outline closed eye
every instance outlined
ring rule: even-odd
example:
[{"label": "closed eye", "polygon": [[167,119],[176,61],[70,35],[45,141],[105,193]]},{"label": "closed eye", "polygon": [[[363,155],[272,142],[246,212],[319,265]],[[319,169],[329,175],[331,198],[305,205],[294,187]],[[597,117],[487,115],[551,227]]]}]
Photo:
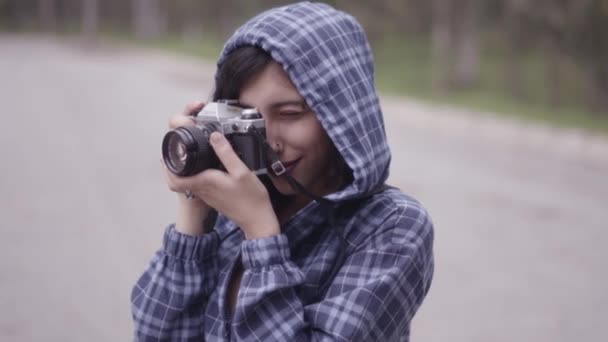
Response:
[{"label": "closed eye", "polygon": [[280,116],[287,117],[293,117],[301,115],[305,113],[305,111],[283,111],[279,113]]}]

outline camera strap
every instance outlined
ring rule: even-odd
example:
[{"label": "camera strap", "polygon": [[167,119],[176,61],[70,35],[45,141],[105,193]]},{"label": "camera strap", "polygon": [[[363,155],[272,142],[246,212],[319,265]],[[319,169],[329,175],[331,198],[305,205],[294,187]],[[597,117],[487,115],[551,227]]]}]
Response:
[{"label": "camera strap", "polygon": [[326,210],[328,210],[328,226],[333,228],[339,240],[339,247],[335,262],[321,283],[314,298],[314,301],[320,301],[325,294],[343,264],[346,257],[346,253],[347,243],[345,235],[340,226],[336,224],[336,211],[340,208],[348,210],[355,210],[353,208],[375,195],[390,189],[397,189],[385,183],[384,183],[365,193],[357,196],[339,201],[333,201],[313,194],[308,191],[290,175],[286,171],[277,154],[257,128],[252,126],[248,129],[256,138],[266,153],[267,158],[269,158],[269,172],[273,172],[277,176],[284,177],[295,191],[300,193],[318,202]]},{"label": "camera strap", "polygon": [[[285,178],[294,190],[322,204],[334,206],[339,203],[322,197],[313,194],[308,191],[290,175],[286,171],[276,152],[272,148],[265,138],[255,126],[252,126],[247,130],[255,136],[258,142],[263,148],[269,161],[269,171],[274,173],[277,176]],[[395,187],[385,184],[380,185],[368,192],[352,198],[347,199],[340,202],[353,202],[370,197],[374,195],[382,192],[388,189],[394,189]]]},{"label": "camera strap", "polygon": [[269,171],[274,173],[274,175],[285,178],[292,188],[297,192],[301,193],[310,198],[326,205],[334,205],[335,202],[313,194],[308,191],[290,175],[286,171],[285,167],[280,160],[277,154],[260,132],[255,126],[251,126],[249,130],[256,138],[258,142],[263,148],[269,161]]}]

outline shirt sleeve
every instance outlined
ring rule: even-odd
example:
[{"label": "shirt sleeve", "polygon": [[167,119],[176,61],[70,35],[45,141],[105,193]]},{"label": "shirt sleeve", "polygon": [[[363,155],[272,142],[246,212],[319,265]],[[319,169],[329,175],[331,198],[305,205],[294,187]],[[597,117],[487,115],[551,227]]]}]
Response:
[{"label": "shirt sleeve", "polygon": [[[375,229],[378,233],[348,254],[323,299],[319,302],[305,305],[298,296],[296,289],[305,280],[302,271],[291,261],[287,238],[283,235],[244,242],[242,246],[242,260],[245,269],[232,323],[232,336],[237,340],[280,341],[377,341],[400,340],[409,335],[409,323],[428,291],[433,271],[432,240],[432,223],[422,215],[412,222],[404,222],[400,219],[387,221]],[[399,225],[413,226],[415,230],[400,234]]]},{"label": "shirt sleeve", "polygon": [[131,297],[131,305],[135,328],[135,341],[188,340],[199,337],[202,341],[203,331],[203,318],[208,298],[216,286],[218,272],[217,255],[219,236],[215,231],[197,237],[181,234],[171,224],[164,233],[162,248],[155,254],[144,273],[138,280],[132,290]]}]

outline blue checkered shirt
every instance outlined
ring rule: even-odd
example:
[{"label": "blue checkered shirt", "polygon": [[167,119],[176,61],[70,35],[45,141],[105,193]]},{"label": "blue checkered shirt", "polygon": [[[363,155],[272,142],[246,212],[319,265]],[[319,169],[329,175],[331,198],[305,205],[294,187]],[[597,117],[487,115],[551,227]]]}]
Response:
[{"label": "blue checkered shirt", "polygon": [[[311,202],[281,226],[281,235],[245,241],[242,231],[231,221],[220,215],[212,231],[200,237],[182,235],[170,225],[165,231],[162,247],[155,255],[133,288],[131,296],[136,341],[153,341],[408,341],[411,321],[429,289],[433,272],[433,226],[427,211],[414,199],[395,189],[389,189],[369,197],[353,200],[375,189],[387,180],[390,158],[381,111],[373,80],[373,58],[363,31],[355,19],[326,5],[304,2],[267,11],[248,21],[227,42],[217,64],[222,63],[228,53],[241,45],[256,45],[267,51],[281,64],[300,93],[304,97],[353,173],[353,182],[344,189],[325,197],[337,203],[350,203],[331,211],[317,202]],[[228,285],[236,266],[242,266],[243,274],[234,311],[229,310],[227,302]]]}]

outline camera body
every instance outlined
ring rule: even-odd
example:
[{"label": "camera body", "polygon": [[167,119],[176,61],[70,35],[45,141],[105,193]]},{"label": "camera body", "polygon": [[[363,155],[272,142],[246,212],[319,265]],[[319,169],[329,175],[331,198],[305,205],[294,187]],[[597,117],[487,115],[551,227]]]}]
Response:
[{"label": "camera body", "polygon": [[263,144],[265,137],[265,127],[264,120],[259,112],[253,108],[243,108],[237,105],[237,101],[231,100],[220,100],[206,105],[194,118],[194,125],[180,127],[168,132],[164,137],[162,147],[163,159],[169,170],[180,176],[187,176],[195,174],[209,168],[224,169],[209,142],[209,136],[216,131],[222,133],[230,143],[234,151],[249,169],[257,175],[267,174],[267,159]]}]

